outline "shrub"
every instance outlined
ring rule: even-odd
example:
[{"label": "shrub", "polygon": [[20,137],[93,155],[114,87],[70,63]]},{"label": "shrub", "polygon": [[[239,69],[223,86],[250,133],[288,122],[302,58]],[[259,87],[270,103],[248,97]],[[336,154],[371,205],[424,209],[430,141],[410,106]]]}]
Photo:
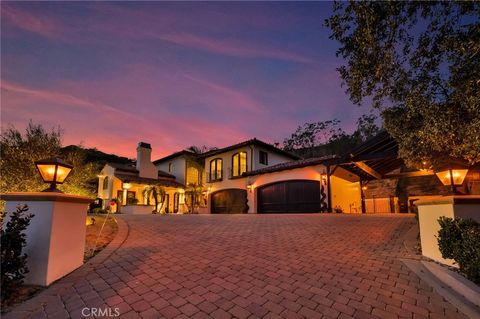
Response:
[{"label": "shrub", "polygon": [[443,257],[452,259],[459,265],[460,271],[466,275],[469,279],[478,284],[480,284],[480,225],[476,222],[470,219],[440,217],[438,221],[441,227],[439,231],[438,242],[440,251]]},{"label": "shrub", "polygon": [[25,204],[24,206],[18,206],[16,211],[10,214],[10,219],[4,227],[5,212],[0,212],[1,244],[1,300],[2,304],[10,299],[14,297],[23,282],[24,276],[28,271],[27,264],[27,255],[21,252],[26,245],[26,236],[24,232],[30,223],[33,214],[27,214],[28,208]]}]

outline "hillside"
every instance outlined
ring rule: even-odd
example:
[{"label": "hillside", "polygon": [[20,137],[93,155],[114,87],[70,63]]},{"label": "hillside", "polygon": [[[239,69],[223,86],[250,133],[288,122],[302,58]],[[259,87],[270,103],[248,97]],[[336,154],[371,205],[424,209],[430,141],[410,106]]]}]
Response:
[{"label": "hillside", "polygon": [[79,152],[85,156],[85,161],[89,163],[95,163],[101,166],[105,165],[107,162],[123,164],[133,164],[134,160],[112,154],[108,154],[101,151],[95,148],[82,148],[78,146],[74,145],[70,145],[62,148],[61,151],[62,153]]}]

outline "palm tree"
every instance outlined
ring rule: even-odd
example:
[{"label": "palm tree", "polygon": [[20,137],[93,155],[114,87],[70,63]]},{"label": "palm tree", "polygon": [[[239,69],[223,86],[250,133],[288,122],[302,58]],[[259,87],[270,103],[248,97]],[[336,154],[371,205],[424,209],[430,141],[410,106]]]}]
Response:
[{"label": "palm tree", "polygon": [[159,210],[158,205],[161,204],[160,211],[163,207],[164,202],[165,203],[166,192],[164,187],[154,185],[150,185],[145,188],[143,192],[143,196],[146,197],[147,201],[147,205],[150,205],[150,198],[153,197],[155,206],[154,212],[158,212]]},{"label": "palm tree", "polygon": [[203,189],[202,185],[194,184],[196,183],[190,183],[192,184],[188,184],[186,189],[185,190],[185,195],[188,199],[185,202],[187,206],[190,213],[195,213],[196,208],[198,208],[202,194]]}]

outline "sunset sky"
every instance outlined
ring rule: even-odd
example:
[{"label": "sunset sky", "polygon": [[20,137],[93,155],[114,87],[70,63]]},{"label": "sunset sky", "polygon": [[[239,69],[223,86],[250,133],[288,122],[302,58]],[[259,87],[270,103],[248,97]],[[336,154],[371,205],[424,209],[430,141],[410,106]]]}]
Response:
[{"label": "sunset sky", "polygon": [[15,3],[1,2],[1,127],[11,124],[22,130],[30,119],[47,127],[60,125],[64,132],[64,145],[83,143],[87,147],[95,147],[106,152],[135,157],[136,144],[140,141],[152,143],[154,159],[193,145],[204,145],[221,147],[255,137],[268,142],[280,142],[303,123],[339,118],[345,130],[351,131],[358,116],[369,111],[368,105],[361,107],[352,105],[345,93],[336,69],[343,62],[334,56],[338,44],[328,38],[330,32],[322,23],[331,14],[332,4],[328,2],[314,3],[217,3],[162,3],[156,2],[134,3],[115,2],[61,3]]}]

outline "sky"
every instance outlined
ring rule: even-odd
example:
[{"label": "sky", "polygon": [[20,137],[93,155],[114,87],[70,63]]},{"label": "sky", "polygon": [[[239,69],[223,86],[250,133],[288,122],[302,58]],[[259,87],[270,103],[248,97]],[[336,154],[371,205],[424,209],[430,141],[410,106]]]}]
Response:
[{"label": "sky", "polygon": [[47,128],[60,126],[64,132],[63,145],[79,144],[134,159],[138,142],[143,141],[152,144],[153,160],[193,145],[223,147],[255,137],[270,143],[281,142],[301,124],[338,118],[347,132],[352,131],[359,116],[369,112],[369,106],[355,106],[349,100],[336,69],[344,62],[334,55],[339,44],[329,38],[330,32],[322,23],[333,12],[331,2],[202,2],[144,2],[140,3],[116,2],[7,2],[1,1],[1,128],[12,125],[23,131],[30,120]]}]

